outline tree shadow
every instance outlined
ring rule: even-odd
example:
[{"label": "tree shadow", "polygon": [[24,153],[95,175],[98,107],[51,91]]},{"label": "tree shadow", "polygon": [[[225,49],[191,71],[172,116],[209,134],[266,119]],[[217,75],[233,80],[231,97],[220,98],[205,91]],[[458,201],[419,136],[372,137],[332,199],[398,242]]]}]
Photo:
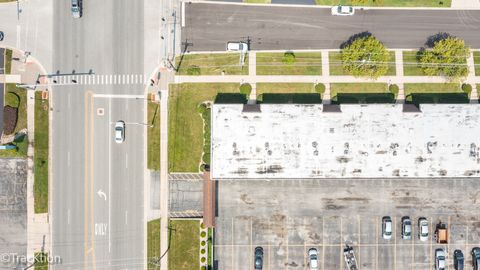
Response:
[{"label": "tree shadow", "polygon": [[320,94],[316,93],[291,93],[283,94],[269,93],[261,94],[260,100],[261,98],[262,103],[269,104],[286,104],[290,103],[299,104],[318,104],[323,103]]},{"label": "tree shadow", "polygon": [[429,48],[433,48],[436,42],[452,37],[454,37],[450,34],[445,32],[440,32],[438,33],[433,35],[427,38],[427,40],[425,43],[425,47]]},{"label": "tree shadow", "polygon": [[332,99],[332,103],[335,104],[391,104],[396,102],[394,93],[339,93],[334,97]]},{"label": "tree shadow", "polygon": [[344,48],[349,46],[350,45],[357,39],[362,38],[366,38],[372,36],[372,33],[368,31],[363,31],[365,32],[362,32],[352,35],[348,40],[344,42],[340,45],[340,49],[344,49]]},{"label": "tree shadow", "polygon": [[408,104],[414,104],[418,106],[420,104],[463,104],[471,102],[467,93],[413,93],[406,96],[405,102]]}]

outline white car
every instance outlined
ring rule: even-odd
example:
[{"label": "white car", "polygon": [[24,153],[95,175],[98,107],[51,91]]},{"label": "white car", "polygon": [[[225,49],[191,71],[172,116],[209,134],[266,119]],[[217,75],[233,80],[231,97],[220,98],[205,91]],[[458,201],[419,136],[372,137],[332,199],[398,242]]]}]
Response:
[{"label": "white car", "polygon": [[116,122],[114,132],[115,130],[115,141],[116,143],[120,143],[124,142],[125,138],[125,122],[120,120]]},{"label": "white car", "polygon": [[427,219],[422,217],[423,218],[419,218],[418,223],[418,235],[420,240],[422,241],[426,241],[428,240],[429,230],[428,223]]},{"label": "white car", "polygon": [[392,219],[388,216],[386,216],[382,218],[382,237],[387,240],[391,239],[392,235]]},{"label": "white car", "polygon": [[331,8],[331,14],[335,16],[350,16],[354,15],[355,11],[354,7],[350,6],[344,6],[338,5],[340,6],[335,6]]},{"label": "white car", "polygon": [[313,248],[312,248],[308,251],[310,270],[317,270],[318,268],[318,258],[317,249]]},{"label": "white car", "polygon": [[243,42],[228,42],[227,45],[227,51],[235,51],[242,52],[246,53],[248,50],[248,44]]},{"label": "white car", "polygon": [[444,270],[445,268],[446,263],[445,262],[445,251],[442,249],[436,249],[435,252],[435,262],[436,270]]}]

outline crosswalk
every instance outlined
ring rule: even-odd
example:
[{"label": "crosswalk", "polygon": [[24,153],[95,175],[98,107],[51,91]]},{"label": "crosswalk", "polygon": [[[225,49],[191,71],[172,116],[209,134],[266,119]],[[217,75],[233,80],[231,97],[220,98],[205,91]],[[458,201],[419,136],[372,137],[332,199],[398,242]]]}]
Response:
[{"label": "crosswalk", "polygon": [[68,75],[54,76],[49,79],[50,83],[54,85],[135,85],[140,84],[144,85],[151,82],[146,74],[115,74],[101,75],[93,74],[91,75]]}]

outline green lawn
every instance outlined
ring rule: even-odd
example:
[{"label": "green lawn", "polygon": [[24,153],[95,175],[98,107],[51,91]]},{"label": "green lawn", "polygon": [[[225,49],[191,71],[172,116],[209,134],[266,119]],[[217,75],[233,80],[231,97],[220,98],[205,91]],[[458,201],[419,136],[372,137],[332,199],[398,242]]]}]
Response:
[{"label": "green lawn", "polygon": [[473,53],[475,68],[475,74],[476,76],[480,76],[480,51],[477,51],[473,52]]},{"label": "green lawn", "polygon": [[331,6],[340,4],[343,5],[350,5],[369,6],[406,7],[450,7],[451,3],[451,0],[364,0],[366,1],[358,0],[315,0],[317,5],[326,5]]},{"label": "green lawn", "polygon": [[416,56],[418,52],[416,51],[403,51],[403,61],[404,75],[407,76],[426,76],[426,75],[423,71],[423,70],[418,64],[417,56]]},{"label": "green lawn", "polygon": [[160,250],[160,219],[155,219],[147,223],[147,261],[148,265],[147,270],[160,270],[159,261],[160,255],[161,257]]},{"label": "green lawn", "polygon": [[[347,73],[343,70],[341,54],[340,52],[329,52],[329,67],[330,75],[352,75],[348,73]],[[389,61],[389,68],[386,74],[388,76],[392,76],[396,74],[395,59],[395,52],[391,51],[389,53],[390,56]]]},{"label": "green lawn", "polygon": [[160,106],[158,102],[148,101],[147,116],[149,125],[153,125],[153,127],[148,127],[147,133],[148,139],[148,147],[147,151],[148,159],[147,165],[148,169],[158,171],[160,170]]},{"label": "green lawn", "polygon": [[[27,128],[27,94],[25,89],[21,88],[17,88],[15,84],[6,84],[5,89],[5,106],[9,105],[13,107],[18,107],[18,114],[16,127],[14,132],[16,133],[21,130]],[[27,136],[23,136],[25,137],[18,138],[13,144],[17,146],[17,150],[4,150],[0,151],[0,157],[27,157],[28,141]]]},{"label": "green lawn", "polygon": [[295,62],[292,64],[287,64],[283,63],[283,59],[284,53],[256,53],[256,71],[257,75],[322,75],[322,60],[320,52],[295,52]]},{"label": "green lawn", "polygon": [[41,100],[41,92],[37,92],[35,95],[35,114],[34,125],[35,129],[34,140],[34,174],[35,178],[34,183],[34,203],[35,213],[48,213],[48,162],[49,144],[48,140],[49,134],[49,105],[48,100]]},{"label": "green lawn", "polygon": [[47,270],[49,269],[48,264],[48,254],[40,252],[38,252],[34,254],[35,259],[34,268],[37,270]]},{"label": "green lawn", "polygon": [[9,74],[11,73],[12,57],[13,51],[10,49],[6,49],[5,54],[5,74]]},{"label": "green lawn", "polygon": [[461,88],[460,84],[454,83],[419,83],[417,84],[405,84],[404,86],[406,101],[408,103],[414,103],[418,104],[425,103],[468,103],[469,101],[468,94],[464,93]]},{"label": "green lawn", "polygon": [[203,124],[201,116],[198,112],[198,105],[205,101],[214,101],[218,93],[239,93],[239,84],[233,83],[202,83],[198,84],[176,84],[170,85],[169,94],[169,125],[168,156],[169,172],[198,172],[202,156],[203,142]]},{"label": "green lawn", "polygon": [[320,95],[315,92],[314,85],[313,83],[257,83],[257,99],[259,102],[270,103],[286,103],[290,102],[297,103],[321,103],[321,99]]},{"label": "green lawn", "polygon": [[[240,66],[240,53],[219,53],[215,54],[185,54],[181,62],[177,75],[221,75],[223,70],[226,75],[248,75],[248,53],[245,57],[245,62],[243,66]],[[178,67],[180,61],[180,57],[176,57],[176,66]],[[191,68],[193,67],[199,67],[197,68]]]},{"label": "green lawn", "polygon": [[383,83],[332,83],[331,86],[331,99],[333,103],[393,103],[395,100],[395,94],[389,92],[387,84]]},{"label": "green lawn", "polygon": [[171,234],[169,238],[170,240],[168,259],[168,268],[171,270],[192,270],[199,269],[200,235],[200,222],[193,220],[171,220],[169,223],[170,228],[169,233]]}]

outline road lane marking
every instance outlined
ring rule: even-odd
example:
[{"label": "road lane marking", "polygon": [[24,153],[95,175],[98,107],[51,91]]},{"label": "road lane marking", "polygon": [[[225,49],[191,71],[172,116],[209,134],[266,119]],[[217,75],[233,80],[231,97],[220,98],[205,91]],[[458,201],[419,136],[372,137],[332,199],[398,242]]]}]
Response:
[{"label": "road lane marking", "polygon": [[132,99],[143,99],[146,97],[143,95],[135,95],[121,94],[115,95],[117,94],[94,94],[93,97],[96,98],[115,98]]},{"label": "road lane marking", "polygon": [[84,178],[85,176],[84,187],[85,192],[84,199],[84,206],[85,210],[84,225],[84,247],[85,251],[84,260],[85,268],[88,264],[88,255],[91,249],[89,246],[89,209],[88,198],[89,194],[88,190],[89,184],[89,146],[90,141],[89,132],[90,125],[89,121],[90,119],[88,114],[90,105],[89,101],[89,97],[91,94],[90,90],[85,93],[85,142],[85,167]]},{"label": "road lane marking", "polygon": [[16,27],[17,36],[16,34],[16,47],[19,48],[20,48],[20,41],[21,27],[22,26],[18,25]]},{"label": "road lane marking", "polygon": [[[108,130],[109,135],[108,144],[109,151],[108,166],[108,191],[110,195],[109,197],[108,206],[108,223],[110,227],[111,225],[111,195],[112,197],[111,178],[112,173],[111,164],[111,160],[112,156],[111,151],[111,146],[112,142],[110,141],[112,138],[112,128],[108,127],[109,131]],[[109,254],[111,251],[111,229],[109,231],[108,239],[108,244]],[[112,101],[110,98],[109,103],[109,122],[111,122],[112,112],[111,114],[112,103],[111,105]]]},{"label": "road lane marking", "polygon": [[70,167],[71,166],[70,159],[70,153],[68,150],[67,155],[67,166]]},{"label": "road lane marking", "polygon": [[125,211],[125,224],[128,224],[128,211]]},{"label": "road lane marking", "polygon": [[69,208],[67,211],[67,224],[70,224],[71,218],[71,211]]},{"label": "road lane marking", "polygon": [[126,162],[125,166],[128,170],[128,155],[126,152],[125,157],[125,162]]}]

